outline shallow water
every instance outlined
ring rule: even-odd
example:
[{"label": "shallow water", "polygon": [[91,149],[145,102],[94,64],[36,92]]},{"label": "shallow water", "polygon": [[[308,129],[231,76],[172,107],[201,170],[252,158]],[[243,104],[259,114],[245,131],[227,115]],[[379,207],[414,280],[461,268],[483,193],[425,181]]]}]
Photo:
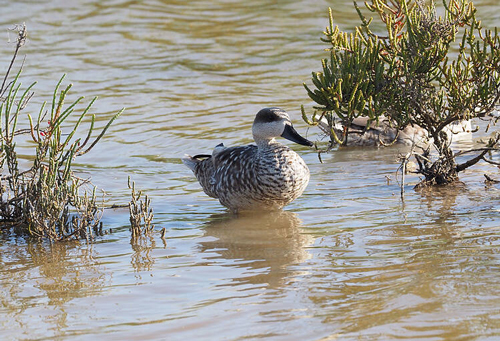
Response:
[{"label": "shallow water", "polygon": [[[128,175],[152,198],[157,229],[166,227],[166,241],[156,234],[150,239],[131,240],[126,209],[105,210],[103,222],[114,231],[90,245],[82,243],[33,243],[9,234],[0,239],[0,339],[81,340],[98,339],[235,340],[372,340],[376,339],[463,340],[500,338],[500,237],[499,185],[485,185],[483,172],[499,179],[498,169],[482,164],[463,173],[461,186],[420,194],[411,189],[419,178],[409,176],[403,203],[395,177],[399,147],[336,150],[322,156],[322,164],[314,151],[293,144],[311,168],[311,181],[304,195],[280,213],[234,217],[216,201],[207,197],[179,158],[185,153],[205,153],[221,141],[228,145],[251,143],[250,127],[255,113],[264,106],[281,106],[290,113],[298,131],[313,139],[321,139],[316,130],[307,128],[300,118],[300,105],[312,106],[302,86],[326,55],[319,38],[327,22],[327,7],[332,5],[337,22],[348,29],[356,17],[349,1],[190,1],[19,1],[1,5],[0,27],[26,22],[29,33],[23,77],[25,84],[38,80],[30,110],[37,112],[39,103],[48,99],[61,74],[68,73],[66,83],[73,82],[73,98],[101,96],[94,107],[101,125],[122,107],[128,108],[93,151],[78,161],[77,170],[107,192],[107,205],[129,202]],[[500,6],[496,1],[476,1],[485,26],[499,23]],[[1,66],[11,59],[10,50],[3,47],[0,56]],[[471,146],[475,142],[464,142],[456,148]]]}]

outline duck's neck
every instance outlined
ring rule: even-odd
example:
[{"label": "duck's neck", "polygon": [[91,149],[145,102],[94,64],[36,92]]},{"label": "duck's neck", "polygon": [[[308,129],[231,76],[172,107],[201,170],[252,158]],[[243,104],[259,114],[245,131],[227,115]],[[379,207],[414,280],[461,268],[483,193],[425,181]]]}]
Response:
[{"label": "duck's neck", "polygon": [[279,142],[274,139],[276,138],[266,139],[258,138],[254,138],[255,142],[257,145],[259,149],[269,149],[274,147],[280,144]]}]

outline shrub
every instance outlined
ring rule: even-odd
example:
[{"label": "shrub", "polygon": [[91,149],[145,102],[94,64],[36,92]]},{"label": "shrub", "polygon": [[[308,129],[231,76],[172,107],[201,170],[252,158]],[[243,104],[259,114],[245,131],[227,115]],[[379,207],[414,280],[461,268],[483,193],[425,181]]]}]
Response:
[{"label": "shrub", "polygon": [[[459,165],[456,161],[457,154],[452,153],[446,127],[450,124],[490,114],[499,102],[500,94],[500,38],[497,30],[484,30],[476,16],[476,9],[471,1],[465,0],[443,0],[440,10],[443,16],[439,16],[434,1],[412,0],[373,0],[365,2],[367,10],[375,14],[384,29],[383,34],[372,30],[373,18],[367,19],[355,1],[352,1],[362,23],[351,33],[343,32],[334,24],[330,8],[330,25],[326,28],[324,41],[330,45],[330,58],[322,60],[322,71],[312,73],[313,89],[304,84],[310,98],[318,104],[314,108],[320,112],[308,117],[303,108],[303,118],[310,124],[317,125],[322,118],[327,120],[332,143],[348,144],[350,126],[356,117],[366,118],[366,130],[370,129],[370,124],[377,124],[382,118],[399,132],[409,126],[418,126],[425,129],[437,153],[437,158],[432,158],[429,148],[425,147],[422,153],[413,153],[419,166],[417,172],[426,177],[418,186],[449,183],[458,179],[458,173],[483,159],[487,152],[495,148],[499,138],[497,133],[477,155]],[[336,119],[340,120],[345,129],[339,137],[334,128]]]},{"label": "shrub", "polygon": [[[71,128],[65,127],[63,132],[63,125],[84,98],[80,97],[68,106],[64,104],[72,84],[60,91],[64,75],[58,82],[54,91],[50,107],[44,102],[33,121],[33,115],[28,114],[29,128],[18,129],[19,124],[23,118],[22,114],[33,94],[34,83],[23,90],[20,82],[21,68],[12,81],[8,82],[9,76],[20,48],[24,45],[27,33],[25,25],[17,27],[18,35],[15,52],[0,89],[0,164],[2,171],[0,179],[0,229],[13,229],[17,232],[34,236],[47,238],[51,240],[63,240],[73,238],[91,238],[93,230],[98,231],[102,207],[98,203],[95,187],[87,180],[77,177],[72,170],[72,163],[75,158],[89,152],[103,136],[112,123],[121,113],[123,109],[113,116],[96,138],[91,138],[94,131],[95,114],[91,116],[91,122],[84,138],[76,136],[77,131],[96,99],[92,99],[83,109],[76,122]],[[20,170],[16,149],[16,141],[21,135],[28,136],[36,146],[31,168]]]}]

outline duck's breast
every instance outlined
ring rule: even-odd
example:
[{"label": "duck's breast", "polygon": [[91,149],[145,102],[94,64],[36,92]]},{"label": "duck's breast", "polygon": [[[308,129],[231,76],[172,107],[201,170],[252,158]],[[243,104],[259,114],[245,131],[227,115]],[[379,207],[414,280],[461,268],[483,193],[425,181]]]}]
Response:
[{"label": "duck's breast", "polygon": [[262,151],[258,164],[258,175],[259,181],[266,190],[268,196],[277,200],[283,200],[286,204],[293,200],[302,194],[308,183],[310,174],[307,166],[301,157],[291,149],[283,145],[279,145],[269,150]]},{"label": "duck's breast", "polygon": [[300,156],[284,145],[276,145],[271,148],[261,149],[253,145],[248,146],[228,148],[213,157],[214,169],[214,175],[211,181],[213,191],[217,196],[222,204],[234,210],[263,208],[272,209],[281,208],[302,194],[307,185],[309,178],[309,171],[305,163]]}]

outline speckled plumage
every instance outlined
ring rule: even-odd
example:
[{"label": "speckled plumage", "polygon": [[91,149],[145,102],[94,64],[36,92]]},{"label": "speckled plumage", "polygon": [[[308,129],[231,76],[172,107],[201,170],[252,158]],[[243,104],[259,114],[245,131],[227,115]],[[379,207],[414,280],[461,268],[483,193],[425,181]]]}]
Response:
[{"label": "speckled plumage", "polygon": [[217,146],[211,155],[200,155],[184,158],[183,162],[193,171],[204,191],[207,195],[219,199],[220,203],[235,212],[243,210],[271,210],[280,209],[301,195],[307,186],[310,176],[308,167],[300,156],[288,147],[276,141],[273,137],[282,136],[298,143],[311,146],[312,143],[301,137],[294,130],[287,114],[283,110],[276,108],[267,108],[260,111],[257,115],[252,129],[256,145],[225,148],[222,144]]},{"label": "speckled plumage", "polygon": [[[394,126],[388,118],[383,115],[379,117],[378,122],[369,122],[367,118],[363,117],[355,118],[351,123],[349,130],[349,136],[346,143],[351,146],[378,146],[396,143],[408,145],[420,144],[424,145],[432,142],[428,136],[428,132],[423,128],[417,125],[410,125],[401,130]],[[471,138],[472,127],[470,120],[462,120],[464,121],[453,122],[446,126],[444,130],[446,133],[449,141],[468,140]],[[334,122],[333,130],[338,137],[342,139],[346,128],[340,121]],[[327,119],[323,116],[318,123],[319,128],[323,130],[326,134],[331,136],[331,129]],[[366,127],[369,123],[369,129]]]}]

